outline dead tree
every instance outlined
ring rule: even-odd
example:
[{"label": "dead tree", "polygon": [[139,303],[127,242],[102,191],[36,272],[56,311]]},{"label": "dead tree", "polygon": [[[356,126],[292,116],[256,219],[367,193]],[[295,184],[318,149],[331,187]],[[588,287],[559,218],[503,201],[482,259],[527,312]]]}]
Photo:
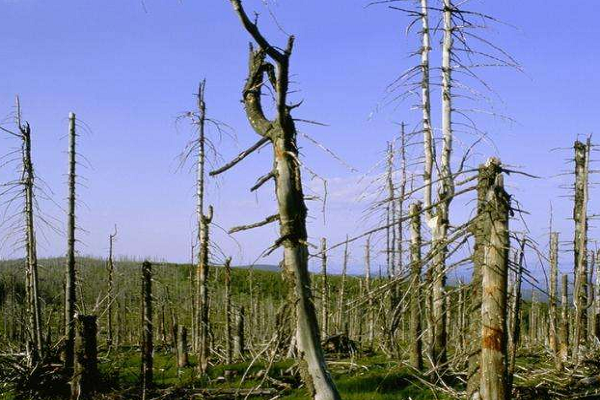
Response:
[{"label": "dead tree", "polygon": [[589,197],[588,188],[590,139],[588,138],[587,145],[577,140],[574,145],[575,155],[575,197],[573,217],[575,224],[574,251],[575,278],[573,298],[575,313],[573,347],[573,358],[576,365],[579,358],[580,345],[586,342],[587,336],[587,234],[588,227],[587,206]]},{"label": "dead tree", "polygon": [[98,387],[100,375],[98,370],[97,347],[97,320],[96,316],[88,315],[77,315],[74,320],[73,327],[74,325],[76,333],[75,344],[75,352],[73,377],[71,381],[71,400],[90,399],[94,399],[94,394]]},{"label": "dead tree", "polygon": [[594,312],[594,327],[593,331],[594,333],[594,337],[598,340],[600,340],[600,250],[596,254],[596,272],[595,285],[594,292],[595,290],[594,300],[594,304],[593,308]]},{"label": "dead tree", "polygon": [[371,290],[371,238],[369,235],[366,240],[365,249],[365,271],[364,286],[367,298],[367,345],[370,350],[372,350],[374,345],[375,319],[374,300]]},{"label": "dead tree", "polygon": [[27,360],[30,366],[44,357],[44,350],[42,336],[41,304],[40,300],[36,236],[34,227],[35,177],[31,153],[31,128],[28,122],[21,122],[21,113],[19,100],[17,96],[16,102],[17,110],[16,114],[17,136],[21,141],[22,173],[19,185],[24,197],[24,206],[23,210],[25,233],[26,267],[25,282],[26,324],[25,335]]},{"label": "dead tree", "polygon": [[245,315],[245,311],[244,306],[240,306],[237,314],[236,315],[236,333],[234,339],[234,353],[235,359],[239,360],[243,360],[245,356],[245,337],[244,333]]},{"label": "dead tree", "polygon": [[145,260],[142,265],[142,358],[141,366],[142,392],[145,399],[146,392],[153,386],[153,316],[152,293],[152,264]]},{"label": "dead tree", "polygon": [[[261,184],[274,178],[278,208],[278,220],[280,224],[280,235],[275,247],[283,246],[285,271],[294,278],[294,292],[296,299],[297,345],[302,363],[303,380],[312,398],[319,400],[338,400],[340,396],[328,371],[319,339],[319,329],[311,291],[310,276],[308,272],[308,257],[306,219],[307,211],[304,199],[300,169],[300,162],[296,140],[297,132],[291,111],[294,107],[287,104],[289,77],[289,61],[293,49],[294,37],[290,35],[286,48],[281,50],[271,45],[260,31],[256,23],[252,22],[243,8],[240,0],[230,0],[243,26],[258,44],[258,49],[250,48],[249,72],[243,93],[243,99],[247,116],[252,127],[261,138],[257,148],[268,142],[272,143],[274,154],[274,169],[261,180]],[[262,109],[261,96],[266,73],[276,95],[276,117],[272,120],[267,119]],[[246,156],[236,159],[235,164]],[[271,62],[266,62],[267,55]]]},{"label": "dead tree", "polygon": [[557,302],[558,267],[558,256],[559,234],[558,232],[551,232],[550,237],[550,269],[549,292],[549,311],[550,333],[550,346],[554,355],[556,366],[559,367],[559,351],[557,332],[558,313]]},{"label": "dead tree", "polygon": [[113,308],[113,304],[115,300],[114,291],[114,269],[113,250],[114,240],[117,234],[117,229],[115,224],[114,233],[109,235],[109,254],[107,262],[108,283],[107,298],[108,303],[107,312],[107,347],[110,349],[113,343],[113,316],[114,312]]},{"label": "dead tree", "polygon": [[453,140],[452,121],[452,60],[454,29],[453,22],[453,13],[454,7],[450,0],[443,0],[443,27],[444,35],[442,47],[442,131],[443,139],[438,190],[438,203],[432,233],[432,243],[437,255],[433,259],[432,304],[432,311],[434,323],[433,330],[433,361],[438,366],[444,365],[447,358],[447,335],[445,301],[446,260],[447,252],[446,244],[449,225],[449,209],[454,189],[454,180],[451,168],[452,144]]},{"label": "dead tree", "polygon": [[67,251],[65,277],[65,343],[64,352],[65,370],[71,371],[74,364],[74,350],[75,330],[74,321],[76,298],[76,291],[75,240],[75,231],[76,227],[75,222],[76,176],[76,118],[74,113],[70,113],[69,118],[69,148],[68,195],[68,212],[67,235]]},{"label": "dead tree", "polygon": [[509,383],[508,387],[511,389],[515,371],[517,351],[520,342],[521,330],[520,318],[521,310],[521,296],[524,267],[524,263],[526,240],[527,240],[524,234],[523,237],[519,239],[519,248],[515,255],[515,276],[512,294],[511,316],[508,346],[508,377]]},{"label": "dead tree", "polygon": [[177,364],[179,369],[187,367],[189,365],[188,348],[187,333],[187,329],[184,325],[179,325],[177,335],[177,352],[178,360]]},{"label": "dead tree", "polygon": [[410,248],[411,260],[410,301],[410,332],[409,336],[411,341],[410,362],[413,368],[420,370],[423,368],[422,350],[421,303],[421,215],[421,202],[417,202],[410,205],[409,211],[411,218],[411,244]]},{"label": "dead tree", "polygon": [[327,274],[327,242],[326,238],[321,238],[321,257],[322,261],[321,276],[321,310],[322,314],[321,323],[321,339],[323,340],[327,338],[329,329],[328,325],[329,313],[329,292]]},{"label": "dead tree", "polygon": [[226,364],[231,364],[233,359],[233,341],[232,337],[231,304],[231,259],[229,256],[225,261],[224,267],[225,269],[225,304],[226,308],[225,311],[226,321],[225,325],[226,331]]},{"label": "dead tree", "polygon": [[348,248],[348,236],[346,236],[346,242],[344,248],[341,282],[340,287],[338,307],[338,332],[342,332],[347,336],[349,335],[348,328],[348,319],[346,315],[346,298],[345,300],[346,292],[347,268],[349,255]]},{"label": "dead tree", "polygon": [[[481,387],[481,359],[482,337],[482,312],[483,266],[486,260],[485,245],[491,234],[489,230],[493,227],[482,218],[477,217],[471,224],[471,232],[476,239],[472,256],[473,264],[473,271],[471,280],[469,297],[470,301],[468,313],[469,323],[469,329],[467,333],[468,352],[467,399],[479,399]],[[479,167],[477,190],[477,216],[484,216],[488,207],[488,192],[495,187],[501,168],[499,161],[492,158],[486,164]]]},{"label": "dead tree", "polygon": [[568,291],[568,275],[563,273],[561,284],[561,316],[559,328],[559,359],[561,363],[560,369],[562,369],[564,362],[568,359],[569,349],[569,314]]},{"label": "dead tree", "polygon": [[480,395],[482,400],[504,400],[509,398],[506,364],[507,364],[507,332],[506,328],[507,312],[507,299],[508,255],[509,243],[508,226],[510,206],[509,196],[504,189],[503,178],[499,161],[495,159],[489,159],[487,166],[495,169],[493,181],[486,175],[479,177],[485,185],[490,185],[481,189],[485,191],[485,205],[482,213],[478,214],[477,218],[483,234],[476,237],[480,242],[482,256],[479,260],[483,263],[478,267],[482,270],[481,343],[481,362]]}]

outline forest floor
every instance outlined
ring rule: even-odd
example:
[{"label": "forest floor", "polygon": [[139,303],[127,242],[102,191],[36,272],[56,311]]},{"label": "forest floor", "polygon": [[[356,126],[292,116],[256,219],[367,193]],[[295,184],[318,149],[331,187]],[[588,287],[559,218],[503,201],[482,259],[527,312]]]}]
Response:
[{"label": "forest floor", "polygon": [[[193,358],[190,367],[178,371],[175,358],[171,352],[157,352],[154,361],[154,376],[155,388],[145,398],[166,400],[175,399],[271,399],[292,400],[309,399],[307,392],[301,385],[292,360],[277,361],[271,364],[266,374],[265,362],[250,361],[228,365],[213,365],[205,378],[196,379]],[[431,385],[431,378],[417,373],[408,367],[379,354],[349,359],[329,359],[329,366],[343,400],[384,400],[409,399],[416,400],[437,399],[441,400],[457,398],[458,393],[464,392],[464,376],[448,376],[443,385]],[[590,385],[581,386],[581,367],[576,375],[568,370],[559,374],[555,372],[550,358],[533,352],[519,356],[515,379],[515,391],[512,398],[521,400],[546,399],[600,399],[600,391],[593,387],[600,382],[594,382]],[[101,383],[100,392],[95,398],[107,400],[119,400],[140,399],[140,355],[132,350],[103,354],[100,358]],[[19,397],[0,387],[0,400],[13,400]],[[598,366],[591,365],[587,367],[588,376],[597,374]],[[253,387],[252,395],[247,395]],[[44,396],[35,398],[53,398]]]}]

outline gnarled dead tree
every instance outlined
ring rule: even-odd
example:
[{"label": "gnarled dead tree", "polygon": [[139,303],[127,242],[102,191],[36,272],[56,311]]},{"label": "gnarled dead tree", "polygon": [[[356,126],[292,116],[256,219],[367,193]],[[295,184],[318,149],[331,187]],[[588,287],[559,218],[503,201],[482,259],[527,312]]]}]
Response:
[{"label": "gnarled dead tree", "polygon": [[[249,122],[262,141],[271,142],[274,154],[274,166],[268,177],[275,180],[275,188],[279,214],[280,236],[276,243],[276,247],[282,246],[284,253],[283,264],[287,274],[293,279],[294,288],[293,292],[296,300],[297,345],[301,359],[303,379],[311,397],[317,400],[336,400],[340,397],[327,368],[319,338],[319,331],[308,270],[308,255],[306,222],[307,210],[304,200],[297,143],[297,131],[290,111],[295,107],[287,104],[289,77],[289,62],[293,49],[294,37],[290,35],[286,48],[281,50],[270,44],[260,31],[256,23],[252,22],[243,8],[240,0],[230,1],[243,26],[258,44],[258,48],[250,47],[248,76],[243,93],[244,105]],[[276,96],[276,117],[271,120],[266,117],[261,102],[261,96],[265,80],[265,75],[273,88]]]}]

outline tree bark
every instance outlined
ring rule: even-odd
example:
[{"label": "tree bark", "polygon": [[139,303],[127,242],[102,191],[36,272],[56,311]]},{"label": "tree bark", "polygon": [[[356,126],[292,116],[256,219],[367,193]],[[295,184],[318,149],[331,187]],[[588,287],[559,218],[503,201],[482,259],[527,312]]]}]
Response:
[{"label": "tree bark", "polygon": [[226,364],[231,364],[233,360],[233,346],[232,329],[231,312],[232,314],[231,305],[231,258],[228,257],[225,261],[225,298],[226,308],[225,312],[226,316]]},{"label": "tree bark", "polygon": [[98,389],[100,375],[98,370],[97,347],[97,327],[96,316],[82,315],[78,315],[75,319],[73,325],[76,331],[75,348],[75,360],[73,377],[71,381],[71,400],[93,399],[95,391]]},{"label": "tree bark", "polygon": [[[482,298],[481,317],[482,321],[481,346],[481,380],[480,393],[482,400],[503,400],[508,399],[510,395],[507,385],[506,355],[507,351],[506,319],[507,299],[508,253],[509,246],[508,225],[510,207],[508,194],[504,191],[503,176],[498,173],[488,189],[486,195],[486,203],[484,213],[477,216],[488,235],[482,236],[482,282]],[[486,177],[482,179],[487,182]]]},{"label": "tree bark", "polygon": [[327,242],[326,238],[321,238],[321,255],[322,259],[321,278],[321,310],[322,314],[321,319],[321,339],[323,340],[327,338],[329,329],[328,323],[329,317],[329,292],[327,272]]},{"label": "tree bark", "polygon": [[410,204],[411,228],[411,244],[410,248],[411,262],[410,301],[410,332],[409,336],[411,341],[410,359],[411,367],[421,371],[423,367],[422,351],[421,302],[421,215],[421,202]]},{"label": "tree bark", "polygon": [[144,395],[153,386],[153,321],[152,288],[152,264],[145,260],[142,265],[142,360],[141,367],[142,389]]},{"label": "tree bark", "polygon": [[[280,236],[276,244],[283,246],[285,271],[293,277],[297,325],[296,332],[303,379],[311,397],[316,400],[337,400],[341,398],[328,371],[319,338],[319,329],[311,289],[308,260],[306,221],[307,211],[304,201],[297,142],[297,131],[287,103],[289,76],[289,61],[293,47],[294,38],[290,37],[284,51],[271,46],[245,12],[240,0],[230,1],[242,24],[258,44],[259,48],[250,50],[249,73],[243,95],[246,113],[251,126],[260,136],[269,138],[272,144],[274,153],[274,164],[275,188],[280,220]],[[266,118],[261,105],[261,90],[266,72],[276,94],[276,118],[271,121]],[[276,64],[276,68],[265,60],[267,55]]]}]

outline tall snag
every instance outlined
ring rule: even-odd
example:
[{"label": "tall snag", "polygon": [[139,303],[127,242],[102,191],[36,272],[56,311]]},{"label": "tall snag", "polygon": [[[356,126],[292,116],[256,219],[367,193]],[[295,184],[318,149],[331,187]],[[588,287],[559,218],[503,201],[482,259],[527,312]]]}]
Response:
[{"label": "tall snag", "polygon": [[69,152],[68,193],[68,213],[67,236],[67,247],[65,277],[65,336],[64,359],[65,369],[70,372],[73,368],[74,362],[75,328],[74,323],[76,295],[75,250],[75,231],[76,227],[75,222],[76,176],[76,118],[74,113],[70,113],[69,118]]},{"label": "tall snag", "polygon": [[114,290],[114,271],[113,248],[114,240],[117,234],[117,229],[115,224],[115,229],[114,233],[109,235],[109,254],[107,262],[108,283],[107,298],[108,303],[107,312],[107,347],[110,349],[113,343],[113,302],[115,301]]},{"label": "tall snag", "polygon": [[586,342],[587,336],[587,288],[588,284],[587,271],[587,232],[588,228],[587,205],[589,197],[588,190],[590,140],[589,137],[586,144],[576,141],[574,145],[575,157],[575,198],[573,216],[575,223],[574,250],[574,263],[575,269],[574,274],[575,278],[573,300],[575,311],[575,319],[573,345],[573,359],[576,365],[579,359],[580,345]]},{"label": "tall snag", "polygon": [[[287,104],[289,76],[289,60],[292,53],[294,37],[290,36],[286,47],[283,51],[271,45],[260,32],[257,25],[250,20],[243,8],[240,0],[230,1],[242,24],[258,45],[258,49],[250,48],[248,77],[243,92],[243,99],[248,119],[255,132],[262,137],[255,149],[268,142],[272,143],[274,154],[274,169],[261,182],[274,178],[279,214],[266,222],[280,221],[280,237],[275,244],[284,248],[284,269],[294,280],[294,292],[296,299],[297,345],[302,363],[303,380],[313,399],[320,400],[338,400],[340,396],[328,371],[319,339],[319,329],[311,291],[310,277],[308,271],[308,255],[306,222],[307,210],[304,201],[297,142],[297,131],[290,112],[294,107]],[[276,93],[276,117],[271,121],[265,116],[261,103],[261,96],[265,73]],[[267,55],[272,62],[266,61]]]},{"label": "tall snag", "polygon": [[26,276],[26,299],[27,309],[26,346],[27,360],[30,365],[40,360],[43,356],[41,305],[38,287],[39,287],[36,237],[34,227],[34,207],[35,199],[34,195],[35,177],[31,154],[31,129],[29,123],[22,123],[19,100],[17,97],[17,128],[19,132],[17,136],[21,139],[22,165],[23,170],[20,182],[24,196],[24,208],[23,213],[25,221]]}]

